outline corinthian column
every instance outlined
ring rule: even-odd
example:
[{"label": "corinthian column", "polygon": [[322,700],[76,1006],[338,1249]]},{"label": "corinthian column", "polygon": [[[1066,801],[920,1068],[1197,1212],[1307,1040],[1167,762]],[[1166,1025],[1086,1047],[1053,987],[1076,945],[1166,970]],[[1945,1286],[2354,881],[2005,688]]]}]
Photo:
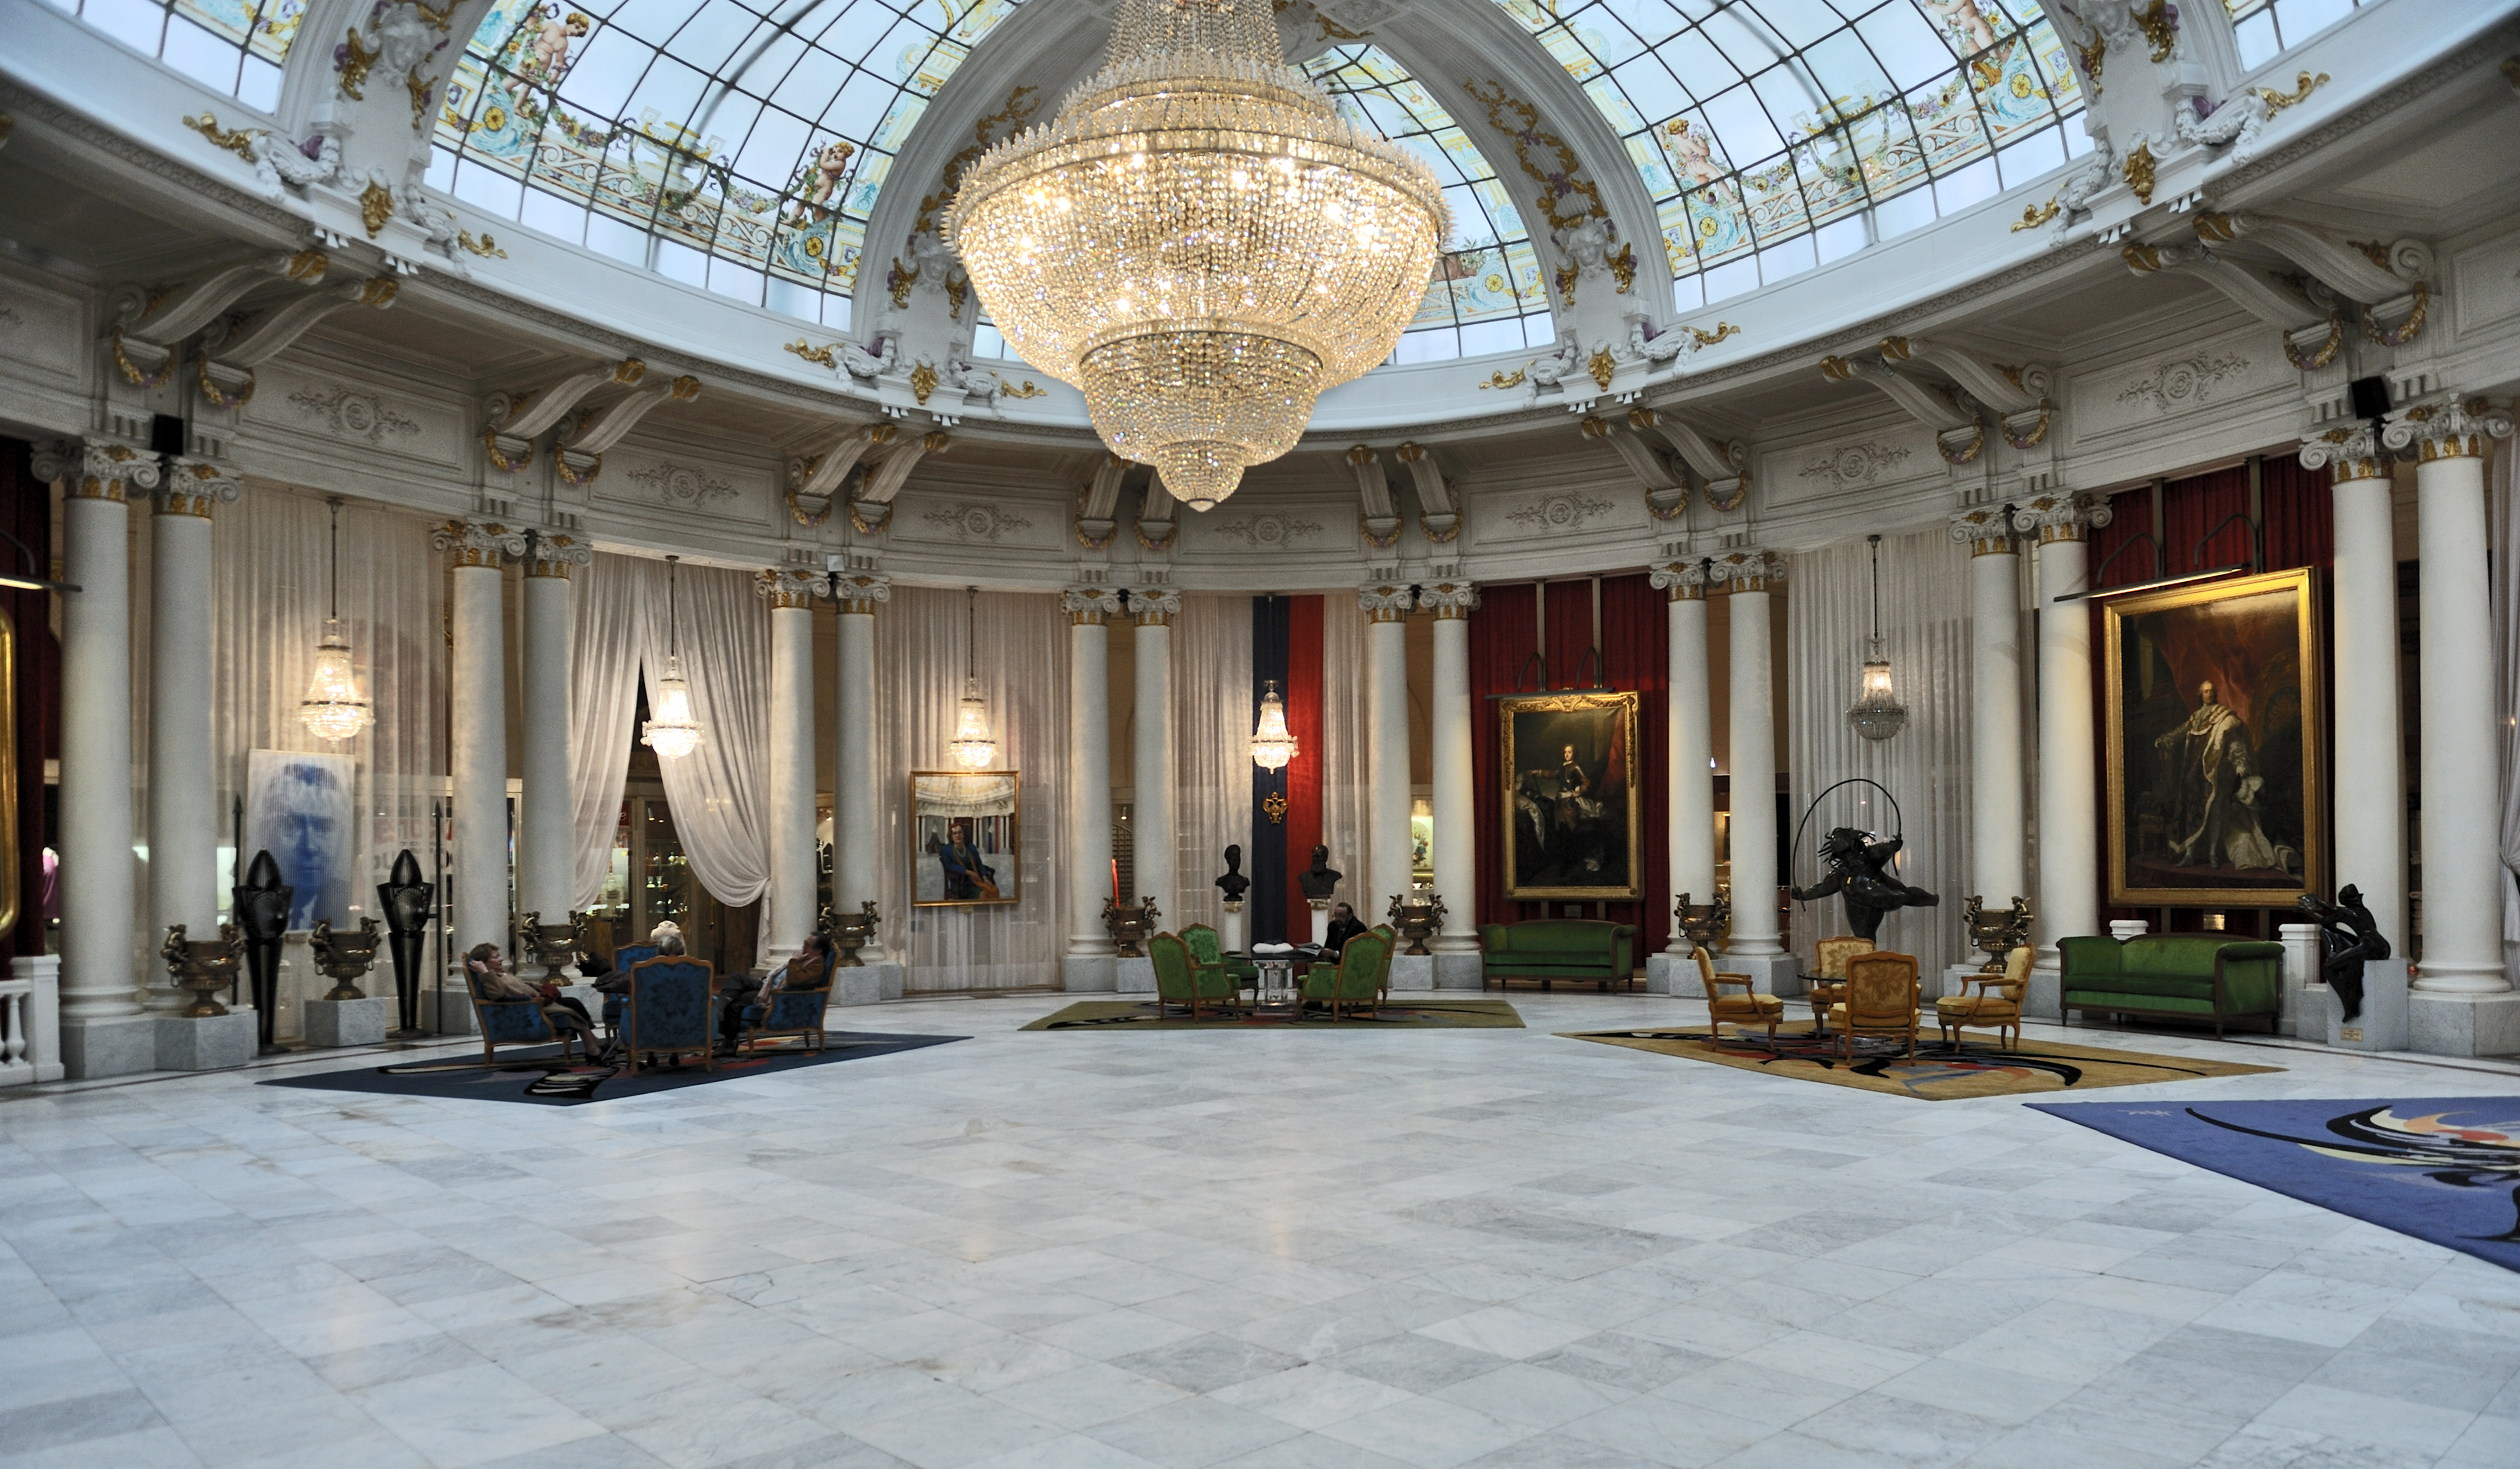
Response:
[{"label": "corinthian column", "polygon": [[[2302,444],[2301,460],[2305,467],[2329,468],[2333,511],[2333,651],[2335,688],[2351,693],[2334,701],[2330,716],[2334,744],[2333,822],[2337,884],[2356,884],[2396,956],[2408,954],[2400,631],[2390,469],[2369,426],[2337,429]],[[2323,1039],[2324,1016],[2311,1016],[2301,1033]]]},{"label": "corinthian column", "polygon": [[1951,537],[1970,547],[1969,596],[1973,687],[1971,831],[1973,892],[1991,908],[2006,908],[2013,899],[2030,897],[2026,876],[2026,831],[2020,740],[2022,656],[2018,590],[2019,564],[2011,529],[2000,509],[1978,509],[1952,516]]},{"label": "corinthian column", "polygon": [[159,460],[133,446],[94,437],[52,444],[35,458],[35,473],[55,483],[63,497],[64,578],[81,590],[63,594],[60,830],[62,916],[60,1016],[63,1061],[70,1078],[113,1076],[156,1066],[155,1020],[139,1013],[133,960],[136,911],[132,844],[128,496],[154,489],[161,479]]},{"label": "corinthian column", "polygon": [[1476,989],[1482,985],[1476,929],[1479,907],[1476,877],[1475,788],[1473,776],[1474,707],[1470,688],[1468,617],[1478,604],[1478,591],[1468,583],[1447,580],[1421,588],[1419,600],[1433,610],[1430,725],[1432,768],[1432,862],[1434,889],[1447,905],[1446,924],[1433,941],[1435,988]]},{"label": "corinthian column", "polygon": [[570,690],[573,685],[573,568],[591,564],[592,550],[568,536],[535,532],[526,536],[520,602],[520,763],[522,780],[515,841],[518,913],[535,913],[545,924],[566,924],[574,890],[574,807],[570,769],[572,742]]},{"label": "corinthian column", "polygon": [[507,770],[502,586],[502,557],[524,555],[524,536],[504,525],[471,519],[446,522],[432,535],[432,544],[450,557],[450,758],[456,864],[448,958],[454,975],[441,998],[439,1027],[462,1032],[471,1029],[471,1009],[462,993],[460,955],[481,942],[507,947],[509,936],[509,834],[505,797]]},{"label": "corinthian column", "polygon": [[1062,964],[1062,985],[1071,992],[1112,991],[1116,985],[1116,958],[1101,918],[1104,903],[1111,898],[1110,753],[1107,620],[1121,611],[1117,591],[1100,586],[1079,586],[1065,590],[1061,601],[1070,617],[1070,736],[1068,774],[1072,792],[1068,857],[1071,875],[1070,932]]},{"label": "corinthian column", "polygon": [[[230,472],[209,463],[180,460],[158,497],[152,521],[151,671],[148,828],[150,901],[148,934],[162,940],[169,925],[183,924],[189,937],[215,938],[219,905],[218,822],[210,663],[211,517],[217,505],[238,500],[242,485]],[[150,975],[146,990],[150,1010],[171,1014],[191,999],[160,969]]]},{"label": "corinthian column", "polygon": [[2483,402],[2444,398],[2393,412],[2383,433],[2388,446],[2415,450],[2421,576],[2419,699],[2423,952],[2410,1005],[2411,1046],[2422,1051],[2473,1055],[2520,1051],[2520,998],[2511,995],[2500,950],[2500,912],[2507,876],[2499,863],[2498,739],[2484,476],[2488,440],[2513,432],[2511,416]]},{"label": "corinthian column", "polygon": [[[1669,881],[1659,900],[1674,911],[1684,896],[1696,905],[1714,902],[1716,891],[1712,752],[1707,632],[1708,562],[1674,561],[1657,564],[1650,570],[1650,585],[1666,592],[1668,644],[1667,699],[1669,812]],[[1676,996],[1699,993],[1688,938],[1675,919],[1665,950],[1648,957],[1648,990]]]},{"label": "corinthian column", "polygon": [[1406,620],[1416,601],[1408,586],[1374,585],[1360,589],[1360,604],[1369,619],[1366,640],[1367,720],[1368,881],[1359,911],[1364,921],[1375,921],[1390,897],[1408,895],[1413,885]]},{"label": "corinthian column", "polygon": [[[835,749],[832,906],[840,913],[859,913],[864,904],[880,902],[880,865],[883,854],[878,824],[878,773],[876,762],[874,612],[878,604],[889,601],[889,577],[860,570],[837,579],[837,724]],[[873,940],[858,951],[863,964],[878,967],[890,963],[879,926]],[[893,963],[878,984],[889,988],[901,982],[900,964]],[[887,924],[902,922],[904,914],[880,914]]]},{"label": "corinthian column", "polygon": [[815,787],[812,603],[819,578],[797,570],[772,568],[755,573],[755,590],[768,605],[771,686],[768,826],[769,888],[762,936],[762,963],[776,967],[799,950],[815,919]]},{"label": "corinthian column", "polygon": [[1180,593],[1168,588],[1133,589],[1130,603],[1136,614],[1133,758],[1133,861],[1137,892],[1128,897],[1155,899],[1163,926],[1177,924],[1176,841],[1174,819],[1175,755],[1173,749],[1170,664],[1170,621],[1181,610]]},{"label": "corinthian column", "polygon": [[2015,529],[2038,536],[2036,562],[2039,640],[2038,879],[2036,970],[2025,1002],[2025,1013],[2045,1020],[2061,1017],[2058,938],[2097,932],[2098,839],[2090,608],[2081,601],[2058,602],[2056,598],[2086,590],[2088,529],[2107,524],[2113,514],[2105,503],[2087,503],[2072,495],[2044,496],[2015,511]]},{"label": "corinthian column", "polygon": [[1773,587],[1782,585],[1784,558],[1762,550],[1735,550],[1714,559],[1713,572],[1727,587],[1730,633],[1729,737],[1731,760],[1731,919],[1725,955],[1727,969],[1750,973],[1762,993],[1799,994],[1797,967],[1779,940],[1776,877],[1778,836],[1775,800],[1777,766],[1770,602]]}]

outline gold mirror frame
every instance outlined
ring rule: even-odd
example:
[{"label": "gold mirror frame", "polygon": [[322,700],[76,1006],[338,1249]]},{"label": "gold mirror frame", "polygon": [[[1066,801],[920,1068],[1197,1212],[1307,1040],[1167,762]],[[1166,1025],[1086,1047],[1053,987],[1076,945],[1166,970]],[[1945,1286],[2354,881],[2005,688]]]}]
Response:
[{"label": "gold mirror frame", "polygon": [[[1032,877],[1020,865],[1021,813],[1021,779],[1019,771],[991,769],[978,771],[912,771],[909,822],[913,868],[910,883],[913,909],[1013,907],[1021,903],[1026,882]],[[950,779],[1005,779],[1010,783],[1012,809],[1007,813],[1008,856],[1014,861],[1015,893],[1006,896],[960,899],[923,900],[917,898],[919,866],[936,859],[922,848],[920,832],[922,781],[940,778]]]},{"label": "gold mirror frame", "polygon": [[[1567,692],[1506,696],[1498,699],[1500,809],[1507,899],[1518,901],[1630,902],[1642,899],[1643,868],[1643,788],[1637,770],[1640,745],[1640,695],[1632,691]],[[1517,714],[1579,713],[1602,715],[1618,725],[1618,739],[1628,754],[1624,783],[1625,844],[1629,881],[1623,885],[1525,885],[1518,866],[1515,792],[1521,776],[1514,725]]]}]

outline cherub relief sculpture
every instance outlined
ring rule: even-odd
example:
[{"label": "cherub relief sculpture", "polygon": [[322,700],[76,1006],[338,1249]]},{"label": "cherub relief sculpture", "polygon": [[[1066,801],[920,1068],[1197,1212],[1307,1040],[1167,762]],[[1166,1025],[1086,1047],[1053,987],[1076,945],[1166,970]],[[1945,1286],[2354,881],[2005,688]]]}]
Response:
[{"label": "cherub relief sculpture", "polygon": [[1901,881],[1889,872],[1889,865],[1904,846],[1903,836],[1875,842],[1868,831],[1843,826],[1832,830],[1821,846],[1821,859],[1829,871],[1811,887],[1793,889],[1794,899],[1805,902],[1839,895],[1844,905],[1849,933],[1869,940],[1874,940],[1883,914],[1904,907],[1937,906],[1938,895]]}]

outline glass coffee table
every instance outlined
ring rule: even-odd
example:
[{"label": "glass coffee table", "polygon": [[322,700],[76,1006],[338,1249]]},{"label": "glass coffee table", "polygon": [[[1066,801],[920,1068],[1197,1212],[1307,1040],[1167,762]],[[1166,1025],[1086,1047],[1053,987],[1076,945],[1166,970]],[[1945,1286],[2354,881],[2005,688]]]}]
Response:
[{"label": "glass coffee table", "polygon": [[1301,986],[1296,974],[1297,960],[1293,957],[1264,957],[1251,960],[1257,972],[1254,1006],[1260,1010],[1284,1012],[1301,1008]]}]

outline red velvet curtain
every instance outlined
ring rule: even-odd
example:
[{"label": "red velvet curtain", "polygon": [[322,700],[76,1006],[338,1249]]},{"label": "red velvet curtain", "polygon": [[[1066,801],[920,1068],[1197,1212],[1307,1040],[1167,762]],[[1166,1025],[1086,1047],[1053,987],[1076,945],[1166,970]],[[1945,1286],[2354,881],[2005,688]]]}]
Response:
[{"label": "red velvet curtain", "polygon": [[1296,741],[1297,755],[1286,767],[1288,808],[1285,818],[1286,868],[1286,932],[1291,942],[1309,942],[1313,931],[1310,908],[1296,876],[1310,868],[1312,849],[1320,842],[1323,824],[1324,598],[1318,595],[1288,597],[1288,650],[1285,703],[1289,732]]},{"label": "red velvet curtain", "polygon": [[1508,923],[1521,919],[1528,905],[1506,901],[1498,712],[1492,695],[1510,694],[1537,647],[1536,588],[1530,584],[1482,587],[1480,603],[1469,618],[1470,691],[1472,697],[1475,845],[1478,893],[1476,922]]},{"label": "red velvet curtain", "polygon": [[1550,583],[1546,589],[1547,676],[1550,689],[1596,688],[1600,669],[1592,652],[1596,645],[1593,582],[1587,578]]},{"label": "red velvet curtain", "polygon": [[1666,594],[1653,588],[1646,573],[1604,578],[1601,584],[1601,646],[1607,684],[1612,690],[1637,691],[1640,704],[1639,748],[1632,752],[1630,777],[1642,789],[1642,902],[1606,904],[1606,917],[1638,927],[1637,955],[1659,951],[1668,941],[1672,917],[1663,900],[1669,884],[1670,831],[1668,762],[1668,716],[1669,624]]}]

